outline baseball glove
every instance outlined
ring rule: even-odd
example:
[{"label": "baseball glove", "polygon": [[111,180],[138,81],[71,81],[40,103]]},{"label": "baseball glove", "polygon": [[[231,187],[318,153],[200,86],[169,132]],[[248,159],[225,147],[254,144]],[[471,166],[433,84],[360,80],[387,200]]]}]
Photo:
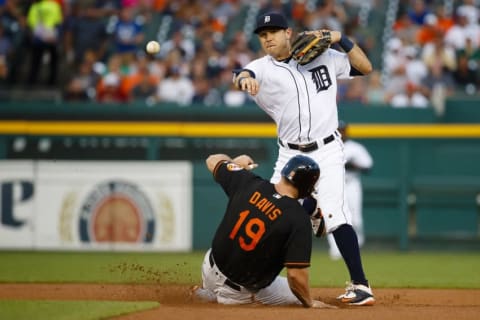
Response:
[{"label": "baseball glove", "polygon": [[322,237],[326,235],[326,230],[325,221],[320,209],[321,208],[318,208],[315,214],[310,216],[312,227],[313,232],[316,237]]},{"label": "baseball glove", "polygon": [[329,31],[322,31],[322,36],[318,36],[313,33],[308,33],[304,32],[300,33],[292,44],[292,58],[297,61],[300,65],[304,65],[308,63],[320,55],[330,47],[331,41],[331,35]]},{"label": "baseball glove", "polygon": [[303,207],[309,215],[311,221],[313,233],[316,237],[321,237],[326,235],[326,228],[324,218],[321,211],[317,206],[317,201],[312,195],[303,199],[302,204]]}]

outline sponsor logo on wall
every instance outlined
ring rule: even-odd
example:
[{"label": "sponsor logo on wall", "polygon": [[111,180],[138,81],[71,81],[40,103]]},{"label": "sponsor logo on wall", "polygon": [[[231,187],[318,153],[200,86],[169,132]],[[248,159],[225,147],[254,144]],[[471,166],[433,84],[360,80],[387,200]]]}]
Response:
[{"label": "sponsor logo on wall", "polygon": [[[114,249],[189,250],[191,246],[191,167],[189,163],[144,163],[131,162],[127,163],[97,162],[38,162],[23,163],[21,167],[16,163],[12,170],[4,164],[0,164],[0,170],[9,171],[10,179],[0,179],[0,219],[0,247],[16,246],[23,247],[78,249]],[[33,178],[30,183],[24,177],[26,171]]]}]

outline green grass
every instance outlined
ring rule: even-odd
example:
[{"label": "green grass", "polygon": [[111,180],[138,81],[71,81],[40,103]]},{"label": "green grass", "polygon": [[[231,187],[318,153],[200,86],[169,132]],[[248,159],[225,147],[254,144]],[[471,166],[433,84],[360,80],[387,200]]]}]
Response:
[{"label": "green grass", "polygon": [[100,283],[174,283],[187,284],[197,282],[199,278],[200,266],[204,253],[200,252],[188,253],[123,253],[101,252],[0,252],[0,282],[77,282]]},{"label": "green grass", "polygon": [[[129,253],[89,252],[10,252],[0,252],[0,282],[68,282],[105,283],[168,283],[193,284],[200,282],[200,268],[204,252],[182,253]],[[424,252],[379,252],[365,251],[363,255],[363,262],[367,277],[374,287],[462,288],[480,288],[480,253]],[[317,287],[339,287],[348,279],[348,273],[343,261],[331,261],[323,250],[313,252],[311,272],[311,285]]]},{"label": "green grass", "polygon": [[38,320],[86,320],[105,319],[109,317],[117,316],[137,311],[149,309],[159,306],[159,302],[129,302],[103,301],[99,302],[95,301],[38,301],[0,300],[0,318],[6,320],[29,320],[33,319]]},{"label": "green grass", "polygon": [[[372,252],[364,252],[362,256],[365,272],[372,286],[376,288],[386,287],[413,288],[480,288],[480,253],[423,253],[417,252],[413,253],[385,252],[378,253]],[[343,261],[332,261],[317,254],[313,256],[311,276],[311,282],[313,286],[328,287],[335,287],[347,280],[348,273]]]},{"label": "green grass", "polygon": [[[25,283],[137,283],[141,284],[160,283],[176,283],[188,285],[201,282],[200,268],[205,252],[181,253],[121,253],[99,252],[6,252],[0,252],[0,283],[20,282]],[[480,288],[480,252],[463,253],[441,252],[386,252],[364,251],[363,262],[367,277],[374,288],[391,287],[434,288]],[[28,301],[0,300],[0,319],[76,319],[80,320],[93,319],[105,319],[112,316],[157,307],[159,302],[71,301]],[[343,261],[331,261],[324,250],[315,250],[312,257],[311,280],[311,287],[341,287],[348,278],[348,273]]]}]

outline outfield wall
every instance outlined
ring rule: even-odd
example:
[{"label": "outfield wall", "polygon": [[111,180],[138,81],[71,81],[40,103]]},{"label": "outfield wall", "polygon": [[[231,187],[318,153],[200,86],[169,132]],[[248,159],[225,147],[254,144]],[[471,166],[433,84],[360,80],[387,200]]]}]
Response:
[{"label": "outfield wall", "polygon": [[[0,158],[9,160],[100,161],[124,162],[129,161],[146,161],[145,165],[159,161],[187,161],[192,167],[192,232],[187,225],[184,232],[191,232],[193,249],[208,247],[227,200],[205,168],[204,160],[210,153],[223,152],[235,155],[248,152],[261,164],[257,172],[266,177],[270,177],[277,152],[274,126],[265,115],[254,107],[239,109],[208,108],[201,106],[178,108],[170,106],[151,108],[139,105],[59,105],[7,103],[0,105]],[[350,132],[352,137],[365,144],[372,154],[375,164],[371,172],[364,177],[365,197],[365,226],[368,241],[391,241],[399,248],[407,250],[415,239],[426,239],[434,242],[439,239],[479,242],[480,162],[480,113],[474,100],[448,103],[444,116],[437,116],[432,109],[397,109],[351,105],[340,106],[341,118],[351,123]],[[2,224],[5,218],[5,210],[3,205]],[[0,171],[0,183],[5,180]]]},{"label": "outfield wall", "polygon": [[0,248],[14,249],[67,250],[99,250],[188,251],[192,249],[192,198],[192,172],[190,163],[185,161],[166,162],[124,161],[72,161],[30,160],[10,161],[0,161],[0,201],[1,205]]}]

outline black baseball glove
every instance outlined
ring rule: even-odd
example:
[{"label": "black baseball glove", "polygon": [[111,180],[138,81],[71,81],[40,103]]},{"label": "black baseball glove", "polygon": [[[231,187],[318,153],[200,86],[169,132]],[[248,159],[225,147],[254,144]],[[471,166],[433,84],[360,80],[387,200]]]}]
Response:
[{"label": "black baseball glove", "polygon": [[292,58],[297,61],[300,65],[304,65],[308,63],[320,55],[330,47],[331,41],[331,35],[329,31],[322,31],[322,36],[318,36],[312,32],[307,33],[305,32],[300,33],[292,44],[291,53],[292,51]]}]

